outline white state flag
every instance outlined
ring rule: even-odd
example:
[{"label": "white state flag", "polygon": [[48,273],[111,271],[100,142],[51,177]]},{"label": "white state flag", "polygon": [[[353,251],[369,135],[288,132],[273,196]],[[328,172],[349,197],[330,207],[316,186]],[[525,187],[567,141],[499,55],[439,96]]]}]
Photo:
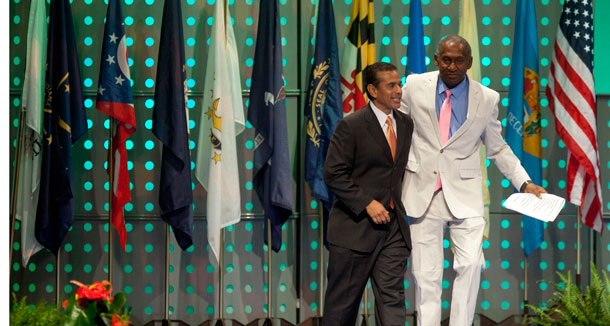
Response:
[{"label": "white state flag", "polygon": [[212,32],[207,60],[203,102],[195,170],[196,177],[207,191],[207,208],[208,238],[212,251],[217,259],[220,252],[220,234],[222,228],[232,225],[240,221],[241,209],[238,166],[237,160],[236,141],[235,137],[244,130],[245,124],[237,50],[230,14],[225,1],[216,1],[214,12]]},{"label": "white state flag", "polygon": [[22,104],[24,112],[24,120],[22,136],[22,148],[19,169],[19,173],[16,214],[16,218],[20,220],[22,260],[23,266],[27,265],[29,258],[43,248],[35,238],[35,226],[40,180],[42,152],[41,134],[42,124],[42,113],[44,102],[44,81],[45,73],[47,32],[45,0],[32,0],[30,7],[27,42],[26,67],[24,85],[22,96]]},{"label": "white state flag", "polygon": [[47,30],[45,5],[44,0],[33,0],[30,6],[30,11],[25,72],[25,79],[23,85],[23,93],[21,102],[24,110],[24,121],[23,125],[21,159],[19,163],[19,178],[17,188],[17,205],[15,215],[17,219],[21,221],[21,250],[23,261],[23,266],[27,265],[29,259],[43,247],[36,239],[34,232],[36,221],[36,208],[38,204],[38,193],[40,186],[40,165],[42,158],[42,144],[40,140],[42,125],[42,111],[44,103],[44,81],[45,71]]}]

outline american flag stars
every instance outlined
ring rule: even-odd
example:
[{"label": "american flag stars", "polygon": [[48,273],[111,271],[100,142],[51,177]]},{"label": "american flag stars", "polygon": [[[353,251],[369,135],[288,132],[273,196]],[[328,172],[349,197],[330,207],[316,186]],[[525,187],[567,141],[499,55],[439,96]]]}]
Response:
[{"label": "american flag stars", "polygon": [[110,40],[111,43],[115,43],[116,45],[116,41],[118,38],[113,32],[110,36],[109,34]]},{"label": "american flag stars", "polygon": [[115,77],[115,83],[120,85],[122,86],[124,81],[126,80],[122,78],[121,75],[117,75],[119,76]]},{"label": "american flag stars", "polygon": [[577,43],[583,55],[593,55],[593,38],[592,9],[589,0],[567,0],[561,18],[564,23],[562,27],[565,35],[573,37],[573,42]]}]

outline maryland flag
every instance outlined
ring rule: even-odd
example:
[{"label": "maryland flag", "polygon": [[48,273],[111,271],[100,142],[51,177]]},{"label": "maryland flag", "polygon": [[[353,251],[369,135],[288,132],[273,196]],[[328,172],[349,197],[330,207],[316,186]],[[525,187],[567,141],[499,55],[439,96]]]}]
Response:
[{"label": "maryland flag", "polygon": [[341,62],[341,87],[344,115],[354,112],[364,106],[368,100],[364,89],[362,72],[367,66],[376,62],[375,55],[374,22],[374,5],[373,0],[354,0],[349,23],[347,35],[347,40]]}]

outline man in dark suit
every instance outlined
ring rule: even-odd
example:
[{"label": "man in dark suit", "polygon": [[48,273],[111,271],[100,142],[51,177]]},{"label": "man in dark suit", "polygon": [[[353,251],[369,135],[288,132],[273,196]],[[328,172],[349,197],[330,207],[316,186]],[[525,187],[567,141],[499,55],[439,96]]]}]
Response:
[{"label": "man in dark suit", "polygon": [[404,276],[411,247],[410,233],[405,210],[401,201],[402,180],[409,153],[413,127],[413,122],[409,116],[398,111],[402,94],[399,75],[394,65],[380,62],[367,67],[364,72],[367,94],[370,100],[369,104],[340,121],[332,137],[324,167],[324,180],[336,196],[330,215],[327,234],[330,250],[327,287],[324,310],[323,325],[328,326],[346,325],[353,326],[356,321],[359,304],[366,284],[370,276],[375,297],[375,311],[376,325],[404,325],[406,318],[404,284]]}]

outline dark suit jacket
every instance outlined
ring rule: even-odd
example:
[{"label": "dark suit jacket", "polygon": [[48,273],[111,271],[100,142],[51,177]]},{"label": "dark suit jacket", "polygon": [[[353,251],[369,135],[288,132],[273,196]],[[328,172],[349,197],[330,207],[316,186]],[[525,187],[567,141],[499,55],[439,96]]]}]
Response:
[{"label": "dark suit jacket", "polygon": [[337,126],[331,140],[324,167],[324,180],[336,196],[330,214],[327,237],[330,244],[362,252],[372,252],[379,241],[385,237],[388,229],[388,224],[375,224],[367,213],[366,208],[373,199],[377,200],[389,210],[391,196],[394,200],[396,215],[406,244],[411,250],[411,242],[406,213],[401,200],[402,182],[409,153],[413,129],[412,118],[398,110],[394,110],[397,133],[397,147],[395,160],[392,159],[390,148],[382,129],[371,107],[367,105],[356,112],[342,119]]}]

